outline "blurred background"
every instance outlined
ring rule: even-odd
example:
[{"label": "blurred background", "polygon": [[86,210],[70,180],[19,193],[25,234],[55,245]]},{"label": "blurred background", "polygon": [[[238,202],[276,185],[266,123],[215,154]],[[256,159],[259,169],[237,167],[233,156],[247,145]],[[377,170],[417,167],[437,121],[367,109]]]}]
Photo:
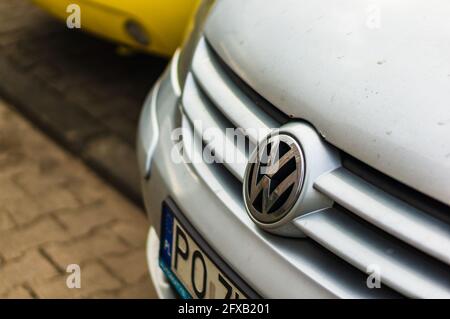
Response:
[{"label": "blurred background", "polygon": [[[28,0],[0,0],[0,298],[66,298],[73,297],[150,298],[155,296],[147,271],[145,259],[145,244],[148,226],[142,207],[139,180],[134,147],[138,117],[145,97],[165,67],[171,55],[187,32],[196,1],[98,0],[69,1],[61,0],[36,0],[40,7]],[[66,284],[68,264],[77,264],[81,266],[82,284],[81,289],[69,289]],[[76,23],[76,10],[65,10],[74,2],[81,11],[81,30],[68,27],[70,22]]]}]

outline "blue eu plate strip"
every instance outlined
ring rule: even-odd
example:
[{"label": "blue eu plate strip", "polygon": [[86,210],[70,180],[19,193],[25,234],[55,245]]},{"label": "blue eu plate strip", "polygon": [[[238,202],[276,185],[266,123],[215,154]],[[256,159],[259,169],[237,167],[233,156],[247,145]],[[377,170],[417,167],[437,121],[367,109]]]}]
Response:
[{"label": "blue eu plate strip", "polygon": [[174,216],[173,214],[167,206],[163,206],[163,211],[161,223],[161,233],[162,235],[160,243],[160,253],[159,264],[162,270],[169,280],[172,285],[180,296],[181,298],[186,299],[192,299],[192,297],[185,287],[178,279],[172,271],[171,262],[172,247]]}]

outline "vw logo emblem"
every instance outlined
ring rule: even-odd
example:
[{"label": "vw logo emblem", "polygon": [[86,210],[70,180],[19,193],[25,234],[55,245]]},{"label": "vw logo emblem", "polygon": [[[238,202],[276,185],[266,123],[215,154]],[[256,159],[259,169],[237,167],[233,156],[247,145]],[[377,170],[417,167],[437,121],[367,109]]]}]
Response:
[{"label": "vw logo emblem", "polygon": [[289,135],[282,134],[278,135],[271,135],[261,142],[251,156],[245,172],[244,181],[244,194],[247,211],[254,220],[263,224],[272,224],[278,222],[289,213],[299,198],[303,185],[305,166],[303,153],[300,146],[296,140]]}]

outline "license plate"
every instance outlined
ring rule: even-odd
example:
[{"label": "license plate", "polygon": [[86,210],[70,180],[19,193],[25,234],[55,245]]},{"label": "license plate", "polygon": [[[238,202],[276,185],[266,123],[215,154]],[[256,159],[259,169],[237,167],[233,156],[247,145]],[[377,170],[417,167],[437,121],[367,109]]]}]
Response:
[{"label": "license plate", "polygon": [[238,299],[257,298],[257,294],[236,275],[210,247],[199,235],[177,208],[171,200],[166,200],[163,205],[161,228],[160,266],[177,292],[182,298],[189,299],[193,298],[198,299]]}]

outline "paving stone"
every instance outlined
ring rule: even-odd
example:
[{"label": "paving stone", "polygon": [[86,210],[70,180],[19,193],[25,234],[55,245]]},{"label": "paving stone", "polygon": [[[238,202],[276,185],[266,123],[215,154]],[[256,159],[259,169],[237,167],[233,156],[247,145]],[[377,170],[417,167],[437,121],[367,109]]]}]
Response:
[{"label": "paving stone", "polygon": [[7,259],[11,259],[19,256],[27,250],[38,247],[46,243],[60,241],[68,237],[67,236],[62,228],[51,218],[44,218],[26,227],[16,230],[14,229],[0,233],[0,253]]},{"label": "paving stone", "polygon": [[20,198],[9,198],[8,200],[1,203],[2,208],[9,212],[11,217],[18,225],[23,226],[27,225],[40,218],[46,213],[40,209],[39,205],[34,198],[29,197],[25,201],[23,196]]},{"label": "paving stone", "polygon": [[8,230],[15,227],[16,226],[14,221],[11,216],[9,212],[4,209],[0,208],[0,231],[3,231]]},{"label": "paving stone", "polygon": [[[118,138],[113,136],[107,136],[105,137],[99,137],[90,141],[85,150],[84,155],[88,161],[92,162],[100,171],[105,172],[105,175],[109,176],[111,180],[118,184],[123,185],[122,189],[130,191],[130,193],[124,192],[132,197],[135,194],[140,194],[140,175],[136,164],[137,160],[134,148],[125,142]],[[108,161],[101,161],[107,157]]]},{"label": "paving stone", "polygon": [[0,110],[0,124],[2,129],[0,131],[0,167],[1,171],[8,171],[8,168],[12,166],[20,166],[21,162],[25,159],[25,154],[21,146],[20,139],[17,135],[21,128],[22,128],[20,124],[15,121],[11,114],[4,109]]},{"label": "paving stone", "polygon": [[135,284],[144,280],[149,277],[148,271],[146,268],[146,261],[145,252],[142,250],[134,250],[122,255],[112,256],[107,257],[103,258],[104,261],[108,268],[109,268],[119,277],[124,281],[129,284]]},{"label": "paving stone", "polygon": [[5,295],[4,294],[3,298],[16,299],[29,299],[33,298],[33,296],[28,289],[27,289],[22,286],[18,286],[10,291]]},{"label": "paving stone", "polygon": [[8,149],[2,145],[0,145],[0,178],[5,177],[9,177],[19,172],[23,167],[23,163],[25,159],[24,153],[19,150],[15,149]]},{"label": "paving stone", "polygon": [[[110,290],[108,291],[98,291],[94,293],[87,296],[87,298],[94,299],[114,299],[118,298],[117,295],[118,294],[117,290]],[[122,288],[125,289],[127,288]]]},{"label": "paving stone", "polygon": [[20,36],[21,30],[14,32],[10,32],[6,34],[2,34],[0,37],[0,48],[6,48],[16,44],[19,40],[22,37]]},{"label": "paving stone", "polygon": [[147,230],[148,230],[146,222],[138,223],[133,223],[129,221],[121,221],[111,226],[111,230],[123,239],[130,245],[134,247],[142,247],[145,245],[147,238]]},{"label": "paving stone", "polygon": [[91,206],[87,206],[81,209],[66,212],[56,215],[56,218],[65,226],[67,230],[72,236],[77,237],[87,234],[100,226],[104,225],[109,224],[117,220],[117,217],[108,210],[103,203],[98,203]]},{"label": "paving stone", "polygon": [[81,288],[68,288],[66,281],[69,273],[46,282],[39,282],[31,285],[32,288],[36,293],[39,298],[61,298],[65,299],[72,298],[81,298],[102,293],[106,291],[114,291],[120,289],[122,285],[119,280],[114,277],[101,265],[97,263],[91,263],[81,267],[80,272],[81,270]]},{"label": "paving stone", "polygon": [[[8,212],[12,219],[20,225],[28,223],[43,215],[43,213],[35,199],[30,197],[26,200],[23,199],[27,197],[27,193],[23,190],[10,179],[11,177],[6,174],[0,178],[1,191],[0,192],[0,210]],[[10,168],[0,170],[2,172],[13,170]]]},{"label": "paving stone", "polygon": [[109,129],[114,132],[120,137],[124,139],[128,144],[132,145],[136,143],[136,128],[135,124],[129,121],[124,121],[124,116],[120,114],[109,116],[102,120]]},{"label": "paving stone", "polygon": [[43,248],[50,258],[62,269],[64,269],[71,264],[78,264],[80,265],[86,262],[111,254],[120,254],[125,252],[129,249],[125,244],[120,241],[115,234],[106,231],[102,231],[90,236],[63,243],[64,244],[53,244]]},{"label": "paving stone", "polygon": [[10,201],[14,199],[23,199],[23,198],[25,194],[23,190],[13,182],[10,180],[6,178],[2,178],[0,181],[1,182],[0,201],[0,207],[6,204]]},{"label": "paving stone", "polygon": [[78,202],[72,193],[64,189],[51,189],[37,197],[38,199],[38,204],[41,210],[45,212],[54,212],[60,210],[67,210],[74,209],[80,207]]},{"label": "paving stone", "polygon": [[[35,196],[41,195],[55,189],[61,188],[62,185],[67,184],[69,179],[67,175],[59,174],[58,173],[54,174],[47,169],[41,170],[38,165],[34,165],[31,167],[26,169],[19,173],[15,175],[14,182],[20,186],[20,188],[27,192],[29,194]],[[47,164],[41,163],[45,166]]]},{"label": "paving stone", "polygon": [[5,79],[4,74],[9,74],[8,78],[4,81],[0,82],[0,91],[9,96],[13,96],[17,106],[22,106],[21,108],[28,116],[37,121],[39,125],[45,126],[51,133],[59,135],[57,137],[60,141],[65,143],[74,151],[82,149],[85,142],[88,138],[103,131],[103,126],[99,123],[95,122],[86,112],[80,109],[74,108],[63,102],[63,97],[55,92],[51,94],[43,94],[43,92],[49,92],[50,89],[47,84],[36,81],[27,74],[22,74],[14,71],[8,63],[4,60],[0,58],[0,76]]},{"label": "paving stone", "polygon": [[23,283],[38,279],[45,280],[57,275],[56,269],[52,266],[50,262],[43,257],[38,251],[31,251],[22,257],[14,260],[4,265],[0,269],[0,294],[6,294],[14,287]]},{"label": "paving stone", "polygon": [[105,185],[99,181],[91,182],[95,184],[87,183],[83,179],[77,178],[73,178],[69,183],[64,185],[64,188],[71,192],[78,201],[78,202],[84,206],[88,206],[93,204],[98,203],[104,199],[107,195],[104,189]]},{"label": "paving stone", "polygon": [[143,282],[134,285],[128,286],[123,289],[117,294],[117,298],[126,299],[156,299],[157,297],[156,293],[155,292],[151,287],[150,280]]}]

